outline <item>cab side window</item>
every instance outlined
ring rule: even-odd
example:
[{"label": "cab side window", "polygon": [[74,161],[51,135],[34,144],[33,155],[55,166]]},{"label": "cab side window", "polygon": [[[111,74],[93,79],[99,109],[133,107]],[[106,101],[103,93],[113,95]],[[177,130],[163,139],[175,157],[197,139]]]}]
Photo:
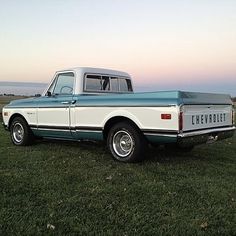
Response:
[{"label": "cab side window", "polygon": [[123,92],[127,92],[125,91],[129,92],[133,92],[132,91],[131,81],[129,79],[125,79],[121,78],[119,80],[120,87],[120,91]]},{"label": "cab side window", "polygon": [[58,75],[54,85],[52,89],[52,94],[57,95],[71,95],[73,94],[74,80],[74,74],[71,72],[67,72],[69,73],[63,73]]},{"label": "cab side window", "polygon": [[88,91],[109,91],[110,89],[110,81],[108,76],[92,75],[87,75],[86,77],[86,81],[85,90]]},{"label": "cab side window", "polygon": [[116,77],[111,77],[111,88],[113,92],[119,92],[119,79]]},{"label": "cab side window", "polygon": [[118,77],[106,75],[99,75],[93,74],[95,75],[89,74],[88,73],[85,77],[85,80],[84,91],[91,92],[107,92],[120,93],[132,92],[132,89],[131,80],[127,78],[123,77]]}]

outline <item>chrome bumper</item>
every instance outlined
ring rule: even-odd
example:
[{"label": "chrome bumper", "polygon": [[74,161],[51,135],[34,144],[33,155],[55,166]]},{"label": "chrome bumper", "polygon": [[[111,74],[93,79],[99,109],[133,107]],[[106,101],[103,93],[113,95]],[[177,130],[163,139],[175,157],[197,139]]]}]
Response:
[{"label": "chrome bumper", "polygon": [[176,143],[180,146],[184,147],[207,143],[212,143],[216,141],[221,140],[232,137],[233,136],[235,131],[235,127],[233,126],[231,127],[217,128],[202,130],[194,131],[179,133],[171,133],[173,134],[168,133],[152,132],[153,133],[148,132],[144,132],[144,134],[148,140],[152,143],[166,144],[171,143]]},{"label": "chrome bumper", "polygon": [[233,126],[234,127],[218,128],[211,129],[205,130],[195,131],[191,132],[181,133],[177,135],[177,141],[179,145],[184,147],[187,146],[200,144],[207,143],[211,143],[228,138],[232,137],[233,136],[235,131],[235,127]]}]

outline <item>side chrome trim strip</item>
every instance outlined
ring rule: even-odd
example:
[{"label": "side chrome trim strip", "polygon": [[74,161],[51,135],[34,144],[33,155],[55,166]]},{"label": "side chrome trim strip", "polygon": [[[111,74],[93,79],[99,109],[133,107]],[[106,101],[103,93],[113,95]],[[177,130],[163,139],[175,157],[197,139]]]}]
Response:
[{"label": "side chrome trim strip", "polygon": [[40,131],[54,131],[65,132],[69,132],[72,130],[64,129],[56,129],[42,128],[32,128],[32,129]]},{"label": "side chrome trim strip", "polygon": [[157,129],[142,129],[140,130],[144,133],[155,134],[166,134],[173,135],[171,134],[175,135],[178,134],[178,130],[169,130],[165,129],[167,130]]},{"label": "side chrome trim strip", "polygon": [[179,135],[175,134],[171,134],[157,133],[146,133],[145,131],[144,135],[149,136],[154,136],[169,137],[176,137]]},{"label": "side chrome trim strip", "polygon": [[98,127],[68,127],[52,126],[42,126],[30,125],[30,128],[34,130],[45,131],[58,131],[75,132],[87,132],[100,133],[102,132],[102,128]]},{"label": "side chrome trim strip", "polygon": [[75,132],[87,132],[98,133],[102,133],[102,130],[80,130],[76,129]]}]

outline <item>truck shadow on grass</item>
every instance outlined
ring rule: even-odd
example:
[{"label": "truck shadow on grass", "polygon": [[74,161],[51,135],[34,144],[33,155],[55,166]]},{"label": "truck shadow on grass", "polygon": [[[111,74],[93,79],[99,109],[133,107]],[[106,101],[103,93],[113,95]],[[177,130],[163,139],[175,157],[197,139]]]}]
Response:
[{"label": "truck shadow on grass", "polygon": [[[212,160],[212,155],[214,155],[214,148],[212,151],[212,147],[204,146],[195,147],[192,151],[186,152],[178,151],[174,149],[172,150],[163,146],[156,147],[150,146],[147,150],[147,154],[145,158],[141,163],[171,163],[179,163],[188,161],[190,162],[197,161],[201,161],[203,162]],[[37,140],[35,144],[47,145],[51,147],[57,148],[57,145],[61,149],[66,151],[68,148],[73,149],[73,153],[79,153],[83,155],[88,154],[92,156],[96,156],[96,159],[102,162],[108,159],[114,161],[109,151],[105,142],[87,141],[68,141],[54,140],[40,139],[42,140]],[[214,159],[225,159],[223,151],[221,156]]]},{"label": "truck shadow on grass", "polygon": [[180,150],[172,149],[163,146],[157,147],[150,147],[148,157],[147,155],[147,160],[151,162],[168,163],[172,163],[191,162],[195,161],[205,163],[214,162],[214,163],[218,162],[226,164],[226,162],[231,162],[235,157],[235,138],[230,138],[230,139],[208,145],[203,145],[195,146],[192,151],[186,152]]},{"label": "truck shadow on grass", "polygon": [[176,150],[175,149],[171,150],[167,147],[163,146],[158,146],[160,147],[149,147],[148,154],[146,158],[147,161],[151,162],[168,163],[172,163],[184,161],[188,161],[199,160],[203,158],[199,155],[195,155],[195,151],[194,150],[187,152],[183,152]]}]

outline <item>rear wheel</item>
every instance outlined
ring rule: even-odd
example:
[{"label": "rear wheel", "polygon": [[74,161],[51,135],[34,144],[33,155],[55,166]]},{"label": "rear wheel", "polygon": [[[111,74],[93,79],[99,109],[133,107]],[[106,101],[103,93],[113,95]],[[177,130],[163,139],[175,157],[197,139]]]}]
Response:
[{"label": "rear wheel", "polygon": [[25,146],[30,145],[33,141],[34,137],[32,132],[29,127],[27,123],[24,119],[20,117],[15,117],[17,118],[14,118],[10,126],[10,129],[11,139],[13,143],[14,144],[18,146]]},{"label": "rear wheel", "polygon": [[114,159],[123,162],[136,162],[140,161],[144,158],[147,145],[145,138],[143,136],[137,128],[127,122],[121,122],[116,124],[109,130],[107,141],[109,149]]}]

